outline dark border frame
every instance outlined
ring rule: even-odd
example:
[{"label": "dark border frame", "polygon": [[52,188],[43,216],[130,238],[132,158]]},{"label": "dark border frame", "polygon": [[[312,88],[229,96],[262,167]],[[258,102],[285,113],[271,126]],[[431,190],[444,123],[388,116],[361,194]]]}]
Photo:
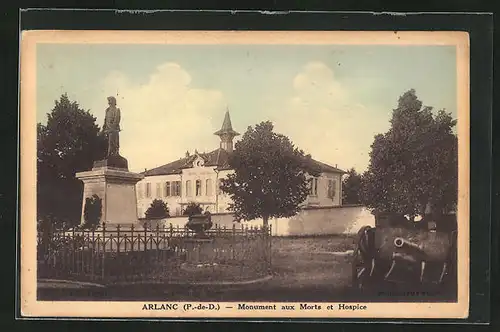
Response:
[{"label": "dark border frame", "polygon": [[[470,121],[471,145],[470,162],[471,190],[470,243],[471,247],[470,274],[470,317],[464,320],[448,319],[444,320],[378,319],[318,319],[314,322],[375,322],[452,323],[487,323],[490,319],[490,267],[491,219],[492,139],[491,119],[492,115],[493,24],[493,16],[486,13],[467,14],[463,13],[412,13],[404,14],[353,12],[279,12],[239,11],[152,11],[146,12],[106,10],[60,10],[35,9],[20,11],[20,30],[46,29],[99,30],[308,30],[370,30],[407,31],[411,30],[432,31],[467,31],[470,35],[470,74],[471,108]],[[19,306],[20,298],[19,279],[17,279],[16,292],[16,316],[21,317]],[[243,318],[236,321],[290,321],[290,319],[257,319]],[[205,319],[205,321],[234,321],[234,319]],[[17,219],[17,241],[19,241],[20,221]],[[292,321],[311,322],[311,319],[293,319]],[[158,321],[180,321],[166,318]],[[183,319],[183,321],[200,321],[196,319]],[[15,270],[20,272],[19,260]],[[20,249],[18,245],[17,250],[18,259]],[[125,319],[106,319],[120,321]],[[20,198],[18,189],[18,202]]]}]

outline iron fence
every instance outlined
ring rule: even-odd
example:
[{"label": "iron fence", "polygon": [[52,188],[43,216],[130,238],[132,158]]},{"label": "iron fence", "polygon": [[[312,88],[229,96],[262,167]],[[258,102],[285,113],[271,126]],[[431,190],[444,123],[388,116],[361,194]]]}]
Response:
[{"label": "iron fence", "polygon": [[241,225],[228,228],[215,225],[201,237],[187,228],[158,226],[151,228],[144,226],[104,225],[97,230],[47,230],[38,234],[38,277],[99,282],[103,283],[132,282],[137,281],[186,283],[228,281],[238,281],[261,277],[271,273],[271,228],[251,227]]}]

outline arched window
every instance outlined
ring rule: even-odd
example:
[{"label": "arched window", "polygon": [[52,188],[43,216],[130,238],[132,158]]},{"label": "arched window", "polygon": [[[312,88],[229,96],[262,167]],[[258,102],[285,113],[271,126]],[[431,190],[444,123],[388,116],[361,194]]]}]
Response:
[{"label": "arched window", "polygon": [[186,183],[186,196],[191,196],[192,194],[192,192],[191,185],[192,187],[191,180],[187,180]]},{"label": "arched window", "polygon": [[201,196],[201,180],[196,180],[196,196]]},{"label": "arched window", "polygon": [[211,196],[212,194],[212,181],[211,179],[207,179],[206,182],[206,196]]}]

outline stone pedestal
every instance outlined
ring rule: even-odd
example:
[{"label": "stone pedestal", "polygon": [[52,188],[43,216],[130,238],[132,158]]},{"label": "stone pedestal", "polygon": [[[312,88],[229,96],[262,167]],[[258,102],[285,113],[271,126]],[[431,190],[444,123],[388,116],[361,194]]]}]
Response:
[{"label": "stone pedestal", "polygon": [[[126,161],[122,156],[125,161],[121,160],[117,163],[111,160],[96,161],[91,171],[80,172],[76,174],[77,178],[84,182],[81,224],[84,224],[84,217],[85,201],[87,197],[91,197],[95,194],[101,198],[102,202],[102,210],[101,223],[106,221],[106,224],[126,224],[137,223],[138,219],[137,212],[137,202],[135,184],[145,177],[141,174],[135,173],[128,171]],[[115,164],[122,167],[111,167]]]},{"label": "stone pedestal", "polygon": [[202,264],[208,264],[213,263],[215,258],[216,254],[214,250],[214,243],[213,239],[207,238],[188,238],[184,240],[184,244],[186,251],[186,263],[193,265]]}]

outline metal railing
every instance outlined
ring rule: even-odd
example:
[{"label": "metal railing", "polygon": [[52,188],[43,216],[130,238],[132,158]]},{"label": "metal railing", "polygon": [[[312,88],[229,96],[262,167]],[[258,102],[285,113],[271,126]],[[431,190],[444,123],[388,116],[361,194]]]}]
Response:
[{"label": "metal railing", "polygon": [[70,230],[46,230],[38,233],[38,277],[99,282],[104,283],[129,282],[192,283],[203,282],[236,281],[262,277],[271,273],[271,228],[239,226],[228,228],[215,225],[201,237],[187,228],[170,226],[166,227],[158,226],[151,228],[144,226],[103,225],[95,230],[74,229]]}]

